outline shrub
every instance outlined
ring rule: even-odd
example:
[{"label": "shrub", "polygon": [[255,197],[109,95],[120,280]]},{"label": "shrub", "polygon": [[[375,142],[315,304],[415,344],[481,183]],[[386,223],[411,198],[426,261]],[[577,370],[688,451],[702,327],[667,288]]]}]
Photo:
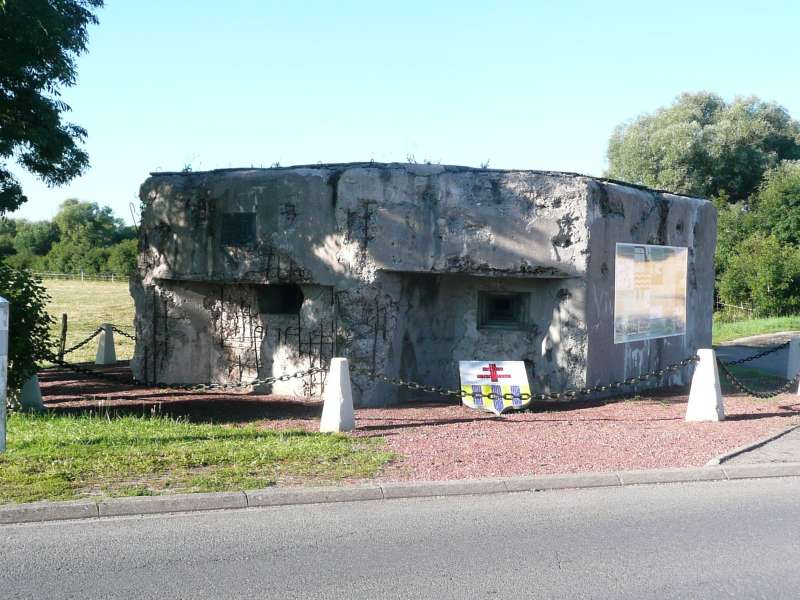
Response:
[{"label": "shrub", "polygon": [[37,372],[37,361],[43,360],[52,352],[49,334],[49,328],[53,320],[46,311],[46,305],[49,298],[40,280],[24,269],[16,269],[4,264],[0,264],[0,295],[9,301],[10,307],[8,362],[8,398],[15,397],[27,379]]},{"label": "shrub", "polygon": [[730,304],[743,304],[752,306],[760,316],[779,316],[789,314],[797,314],[800,310],[800,248],[780,242],[776,237],[757,233],[744,240],[737,254],[731,258],[727,269],[720,279],[720,295],[723,301]]},{"label": "shrub", "polygon": [[110,248],[108,260],[108,269],[113,273],[124,275],[130,275],[135,272],[138,254],[138,240],[134,239],[128,239],[120,242]]}]

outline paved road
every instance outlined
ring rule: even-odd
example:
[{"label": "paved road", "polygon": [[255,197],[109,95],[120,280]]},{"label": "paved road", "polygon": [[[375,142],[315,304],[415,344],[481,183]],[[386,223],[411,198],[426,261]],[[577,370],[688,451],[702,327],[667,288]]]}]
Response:
[{"label": "paved road", "polygon": [[3,552],[0,587],[2,598],[349,598],[561,598],[796,598],[800,587],[800,478],[796,478],[409,500],[380,501],[89,521],[4,526],[0,528]]}]

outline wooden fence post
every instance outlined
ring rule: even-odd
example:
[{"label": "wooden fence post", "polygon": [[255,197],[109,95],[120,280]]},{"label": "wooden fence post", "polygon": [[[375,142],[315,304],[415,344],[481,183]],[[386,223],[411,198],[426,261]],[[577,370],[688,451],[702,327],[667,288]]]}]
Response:
[{"label": "wooden fence post", "polygon": [[58,355],[60,360],[63,360],[66,342],[68,323],[68,318],[66,313],[62,314],[61,332],[59,346],[59,353]]}]

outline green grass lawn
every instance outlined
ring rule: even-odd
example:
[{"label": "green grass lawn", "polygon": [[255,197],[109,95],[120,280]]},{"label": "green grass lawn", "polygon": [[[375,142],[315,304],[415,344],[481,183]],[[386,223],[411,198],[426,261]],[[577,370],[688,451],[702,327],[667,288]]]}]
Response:
[{"label": "green grass lawn", "polygon": [[800,316],[788,316],[784,317],[778,317],[747,320],[723,323],[715,319],[713,326],[713,344],[717,344],[728,341],[744,337],[761,334],[784,331],[800,331]]},{"label": "green grass lawn", "polygon": [[[45,279],[43,283],[52,299],[48,305],[48,311],[57,321],[52,327],[52,336],[54,340],[60,339],[61,323],[61,315],[65,312],[68,316],[68,331],[66,345],[68,347],[81,341],[105,322],[113,323],[123,330],[133,334],[134,304],[129,292],[127,282],[106,282]],[[64,358],[69,362],[81,362],[94,361],[98,342],[95,340]],[[123,360],[133,357],[134,342],[122,336],[115,335],[115,346],[118,359]]]},{"label": "green grass lawn", "polygon": [[0,503],[72,499],[93,496],[151,495],[164,493],[238,490],[260,488],[281,482],[296,483],[327,483],[345,479],[360,479],[372,476],[394,456],[384,449],[383,439],[354,438],[345,435],[311,433],[298,430],[278,431],[259,429],[255,426],[196,424],[161,416],[102,416],[28,415],[15,413],[8,420],[8,451],[0,456]]}]

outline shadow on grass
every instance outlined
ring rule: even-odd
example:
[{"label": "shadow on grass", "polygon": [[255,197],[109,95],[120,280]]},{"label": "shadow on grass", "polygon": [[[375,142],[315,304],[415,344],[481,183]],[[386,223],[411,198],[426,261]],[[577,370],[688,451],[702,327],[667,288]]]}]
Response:
[{"label": "shadow on grass", "polygon": [[185,400],[172,400],[161,402],[154,400],[143,402],[132,401],[128,402],[113,401],[108,403],[87,402],[83,405],[60,406],[56,403],[46,402],[48,413],[82,416],[93,415],[108,416],[112,418],[127,416],[156,416],[180,419],[195,424],[240,424],[252,421],[274,420],[312,419],[320,417],[322,408],[321,404],[292,401],[270,400],[231,400],[224,397],[213,399],[199,399],[194,398]]}]

